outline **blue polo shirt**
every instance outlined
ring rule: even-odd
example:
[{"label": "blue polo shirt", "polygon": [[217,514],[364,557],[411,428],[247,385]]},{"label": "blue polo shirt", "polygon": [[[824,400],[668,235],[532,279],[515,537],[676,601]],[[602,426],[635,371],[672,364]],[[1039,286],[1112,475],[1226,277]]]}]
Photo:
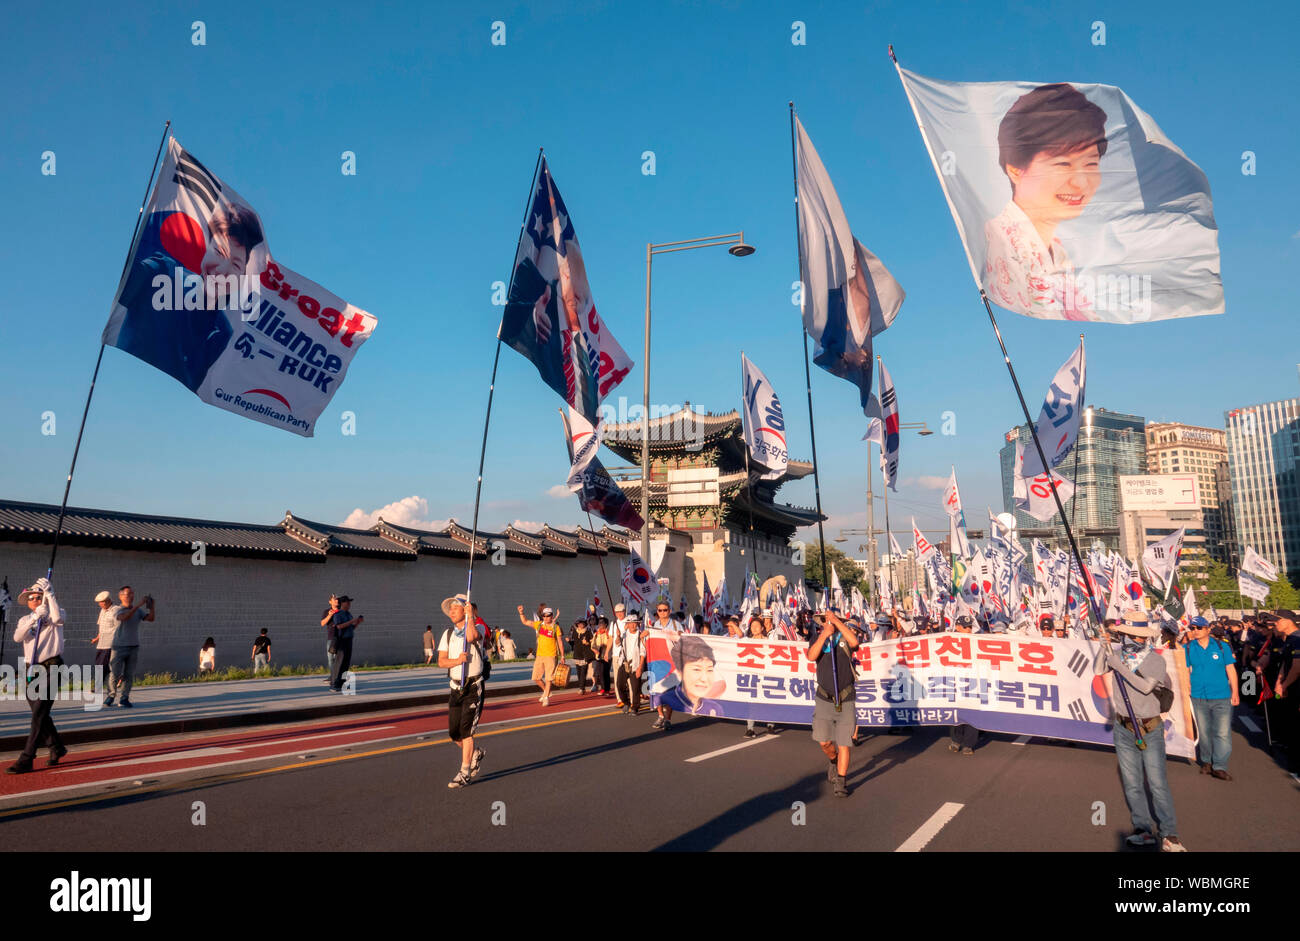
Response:
[{"label": "blue polo shirt", "polygon": [[1201,699],[1230,699],[1232,691],[1225,668],[1236,662],[1230,644],[1211,638],[1203,649],[1197,640],[1188,641],[1184,649],[1190,673],[1191,697]]}]

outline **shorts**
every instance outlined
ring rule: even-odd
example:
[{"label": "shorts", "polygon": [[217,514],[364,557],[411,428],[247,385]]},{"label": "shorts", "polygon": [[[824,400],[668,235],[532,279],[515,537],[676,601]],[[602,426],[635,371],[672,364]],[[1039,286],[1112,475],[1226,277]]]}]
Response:
[{"label": "shorts", "polygon": [[553,674],[556,666],[556,657],[539,657],[535,658],[532,674],[532,680],[536,681],[545,680],[549,680]]},{"label": "shorts", "polygon": [[424,647],[424,653],[427,658],[431,657],[433,653],[433,648]]},{"label": "shorts", "polygon": [[481,678],[475,678],[459,689],[450,690],[448,704],[449,708],[448,733],[451,740],[458,743],[474,735],[481,715],[483,699],[483,682]]},{"label": "shorts", "polygon": [[857,725],[854,699],[850,698],[842,702],[841,709],[837,714],[834,704],[816,696],[812,729],[812,738],[819,743],[831,742],[838,747],[849,747]]}]

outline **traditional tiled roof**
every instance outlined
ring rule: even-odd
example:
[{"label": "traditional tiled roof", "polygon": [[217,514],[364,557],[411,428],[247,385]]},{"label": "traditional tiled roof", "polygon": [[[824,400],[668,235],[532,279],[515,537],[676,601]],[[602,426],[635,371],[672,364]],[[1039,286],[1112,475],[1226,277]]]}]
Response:
[{"label": "traditional tiled roof", "polygon": [[415,548],[385,537],[375,529],[361,530],[323,524],[295,517],[287,511],[282,524],[288,533],[313,545],[325,544],[325,551],[351,555],[383,555],[414,560],[418,554]]},{"label": "traditional tiled roof", "polygon": [[[195,542],[203,543],[206,551],[220,554],[324,560],[325,548],[308,544],[292,537],[279,525],[259,525],[117,512],[69,506],[64,519],[60,542],[68,545],[121,547],[157,551],[191,552]],[[50,543],[58,524],[59,506],[12,501],[0,501],[0,539]]]},{"label": "traditional tiled roof", "polygon": [[[741,430],[740,412],[734,410],[719,414],[697,412],[687,403],[682,409],[648,420],[650,450],[676,450],[688,445],[698,447]],[[629,461],[639,459],[642,437],[642,421],[605,424],[602,443]]]},{"label": "traditional tiled roof", "polygon": [[[428,531],[398,526],[380,518],[374,529],[380,535],[421,553],[468,558],[469,552],[468,540],[457,539],[448,534],[446,530],[438,531]],[[481,550],[477,557],[482,558],[484,554]],[[481,533],[480,538],[486,535]]]}]

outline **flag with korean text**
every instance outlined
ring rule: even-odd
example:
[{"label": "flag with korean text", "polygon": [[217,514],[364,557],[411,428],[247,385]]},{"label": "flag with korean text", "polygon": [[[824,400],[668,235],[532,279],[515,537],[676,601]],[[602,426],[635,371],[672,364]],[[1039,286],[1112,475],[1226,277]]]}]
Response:
[{"label": "flag with korean text", "polygon": [[[1035,426],[1039,442],[1050,468],[1056,471],[1077,440],[1083,415],[1086,383],[1086,358],[1083,341],[1060,368],[1050,384]],[[1025,450],[1020,476],[1030,478],[1046,473],[1036,447]]]},{"label": "flag with korean text", "polygon": [[751,462],[756,465],[761,480],[774,480],[783,476],[788,466],[788,452],[785,427],[781,403],[766,376],[742,353],[742,420],[744,438]]},{"label": "flag with korean text", "polygon": [[302,436],[312,437],[318,419],[343,382],[353,358],[377,327],[377,319],[273,258],[259,214],[235,191],[169,136],[163,161],[103,330],[102,342],[130,354],[178,380],[203,402]]}]

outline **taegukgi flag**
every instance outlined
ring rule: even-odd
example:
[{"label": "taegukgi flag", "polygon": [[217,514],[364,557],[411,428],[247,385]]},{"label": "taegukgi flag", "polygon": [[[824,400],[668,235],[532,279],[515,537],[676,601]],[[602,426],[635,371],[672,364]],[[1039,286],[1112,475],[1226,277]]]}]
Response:
[{"label": "taegukgi flag", "polygon": [[825,370],[857,385],[864,413],[871,397],[873,348],[872,337],[893,323],[905,294],[883,264],[854,237],[830,178],[800,121],[796,117],[797,191],[803,322],[806,332],[817,344],[814,361]]},{"label": "taegukgi flag", "polygon": [[171,138],[138,235],[114,299],[101,340],[144,361],[175,378],[206,403],[303,436],[312,436],[317,419],[341,384],[354,355],[377,327],[377,319],[272,258],[260,217],[246,201]]},{"label": "taegukgi flag", "polygon": [[1157,588],[1168,588],[1179,561],[1181,548],[1185,533],[1185,527],[1180,527],[1177,531],[1146,547],[1142,555],[1142,564],[1149,576],[1155,577]]},{"label": "taegukgi flag", "polygon": [[763,470],[760,479],[773,480],[783,476],[788,466],[788,451],[781,403],[767,377],[742,353],[743,432],[751,460]]},{"label": "taegukgi flag", "polygon": [[500,339],[534,363],[544,381],[572,408],[594,423],[601,401],[629,372],[633,364],[596,312],[582,254],[570,216],[543,158],[528,218],[520,237],[510,291],[501,325]]},{"label": "taegukgi flag", "polygon": [[[1083,411],[1086,385],[1086,358],[1082,340],[1077,349],[1058,371],[1049,387],[1035,427],[1038,438],[1049,466],[1057,469],[1077,440]],[[1036,477],[1045,471],[1036,447],[1025,453],[1022,476]]]},{"label": "taegukgi flag", "polygon": [[1095,84],[1012,82],[961,83],[936,80],[898,69],[952,211],[975,278],[991,301],[1014,312],[1037,318],[1128,323],[1220,313],[1225,309],[1215,222],[1208,180],[1202,172],[1119,87]]}]

